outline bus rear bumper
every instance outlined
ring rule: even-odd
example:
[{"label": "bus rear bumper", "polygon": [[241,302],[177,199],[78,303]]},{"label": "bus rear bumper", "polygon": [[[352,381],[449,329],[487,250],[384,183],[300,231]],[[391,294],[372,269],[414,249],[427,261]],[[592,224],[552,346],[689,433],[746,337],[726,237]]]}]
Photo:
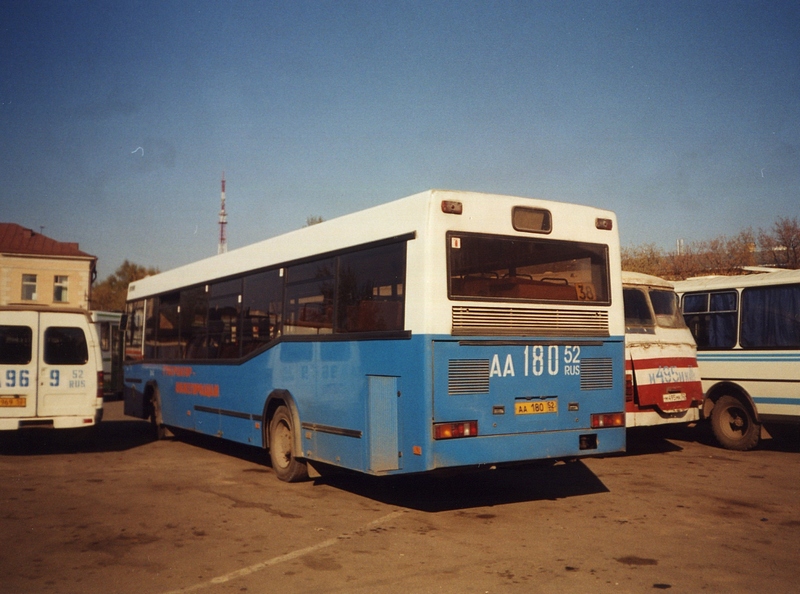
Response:
[{"label": "bus rear bumper", "polygon": [[[528,461],[568,459],[609,454],[625,451],[626,441],[624,426],[615,428],[589,429],[512,435],[482,436],[436,441],[432,444],[433,452],[432,461],[433,465],[429,470],[453,467]],[[516,452],[517,456],[509,457],[509,452]]]},{"label": "bus rear bumper", "polygon": [[102,409],[98,409],[93,416],[67,416],[53,417],[31,418],[10,418],[0,419],[0,431],[14,431],[24,429],[72,429],[90,427],[97,425],[101,422],[103,413]]}]

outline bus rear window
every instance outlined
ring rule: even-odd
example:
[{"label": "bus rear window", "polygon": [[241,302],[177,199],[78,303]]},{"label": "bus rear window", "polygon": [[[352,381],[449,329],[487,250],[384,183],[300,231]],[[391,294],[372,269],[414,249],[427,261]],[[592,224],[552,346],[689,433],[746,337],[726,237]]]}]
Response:
[{"label": "bus rear window", "polygon": [[81,328],[73,327],[48,327],[44,334],[44,362],[49,365],[85,365],[88,361],[88,349],[85,334]]},{"label": "bus rear window", "polygon": [[603,245],[566,241],[458,233],[449,233],[447,237],[449,270],[449,295],[451,299],[538,301],[569,301],[583,303],[606,304],[610,302],[607,246]]},{"label": "bus rear window", "polygon": [[11,365],[26,365],[30,363],[32,358],[32,329],[27,326],[15,326],[5,325],[0,327],[0,364]]}]

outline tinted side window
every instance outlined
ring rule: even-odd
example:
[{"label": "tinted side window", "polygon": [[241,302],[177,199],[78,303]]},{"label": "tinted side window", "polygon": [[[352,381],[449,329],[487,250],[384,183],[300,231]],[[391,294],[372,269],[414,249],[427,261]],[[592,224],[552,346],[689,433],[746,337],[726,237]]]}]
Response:
[{"label": "tinted side window", "polygon": [[741,346],[753,348],[800,348],[800,285],[788,285],[786,286],[758,287],[743,289],[742,296]]},{"label": "tinted side window", "polygon": [[204,286],[181,290],[180,299],[181,342],[185,349],[184,357],[188,359],[207,358],[207,331],[208,297]]},{"label": "tinted side window", "polygon": [[82,365],[88,362],[88,349],[85,335],[83,329],[76,327],[50,327],[45,330],[44,337],[44,363],[52,365]]},{"label": "tinted side window", "polygon": [[26,365],[31,362],[32,354],[32,329],[27,326],[0,326],[0,364],[13,365]]},{"label": "tinted side window", "polygon": [[181,354],[179,315],[179,293],[175,293],[162,296],[159,301],[158,316],[157,341],[157,357],[172,359],[180,358]]},{"label": "tinted side window", "polygon": [[712,349],[733,348],[736,344],[737,335],[738,297],[736,291],[727,291],[723,292],[693,294],[684,296],[684,318],[692,333],[699,349]]},{"label": "tinted side window", "polygon": [[240,314],[242,279],[235,279],[231,281],[220,282],[210,286],[208,301],[208,356],[212,358],[236,358],[240,357],[241,341]]},{"label": "tinted side window", "polygon": [[287,268],[286,304],[284,310],[284,333],[289,334],[329,334],[333,332],[333,310],[335,259],[330,258],[319,261]]},{"label": "tinted side window", "polygon": [[402,330],[404,326],[404,311],[405,243],[385,246],[341,256],[339,264],[337,315],[336,332],[364,332]]},{"label": "tinted side window", "polygon": [[268,343],[279,336],[282,316],[283,280],[278,270],[258,273],[244,278],[243,301],[243,321],[242,330],[243,354],[247,354]]}]

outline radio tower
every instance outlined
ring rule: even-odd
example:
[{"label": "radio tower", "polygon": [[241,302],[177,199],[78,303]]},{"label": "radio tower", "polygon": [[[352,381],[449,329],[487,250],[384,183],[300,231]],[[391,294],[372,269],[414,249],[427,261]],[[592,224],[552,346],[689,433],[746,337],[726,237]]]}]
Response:
[{"label": "radio tower", "polygon": [[218,249],[218,255],[227,252],[226,226],[227,224],[227,215],[225,207],[225,183],[224,172],[223,170],[221,184],[221,206],[219,214],[219,223],[220,231]]}]

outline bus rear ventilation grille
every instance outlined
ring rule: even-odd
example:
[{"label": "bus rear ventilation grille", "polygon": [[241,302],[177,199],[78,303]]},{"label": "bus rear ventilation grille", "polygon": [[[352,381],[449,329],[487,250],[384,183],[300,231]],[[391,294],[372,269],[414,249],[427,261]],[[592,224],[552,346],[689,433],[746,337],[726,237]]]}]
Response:
[{"label": "bus rear ventilation grille", "polygon": [[580,390],[603,390],[612,389],[614,385],[613,362],[611,358],[585,358],[580,360]]},{"label": "bus rear ventilation grille", "polygon": [[499,335],[605,337],[609,336],[608,312],[600,310],[542,309],[506,307],[454,306],[452,310],[452,334],[457,335]]},{"label": "bus rear ventilation grille", "polygon": [[477,359],[473,360],[463,359],[453,359],[448,362],[448,395],[475,394],[489,394],[490,361],[487,359]]}]

